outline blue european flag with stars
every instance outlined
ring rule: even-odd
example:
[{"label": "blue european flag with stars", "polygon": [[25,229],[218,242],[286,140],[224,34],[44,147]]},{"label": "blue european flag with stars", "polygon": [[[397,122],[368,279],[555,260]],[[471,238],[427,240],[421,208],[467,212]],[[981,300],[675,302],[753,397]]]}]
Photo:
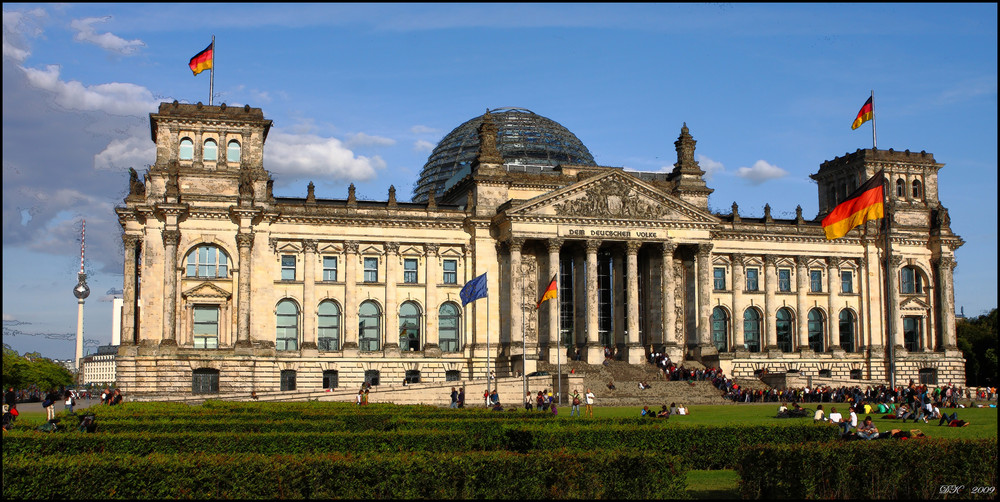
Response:
[{"label": "blue european flag with stars", "polygon": [[486,272],[468,282],[459,293],[463,303],[463,307],[469,303],[481,298],[487,297],[487,283]]}]

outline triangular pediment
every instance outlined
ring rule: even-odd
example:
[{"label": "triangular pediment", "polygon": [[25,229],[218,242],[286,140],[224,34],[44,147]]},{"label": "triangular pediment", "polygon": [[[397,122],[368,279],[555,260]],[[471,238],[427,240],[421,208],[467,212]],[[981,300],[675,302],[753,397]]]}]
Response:
[{"label": "triangular pediment", "polygon": [[641,180],[624,172],[615,170],[595,177],[589,178],[518,204],[505,211],[508,216],[578,219],[587,218],[606,220],[624,220],[667,221],[714,224],[719,222],[718,218],[708,212],[676,198]]},{"label": "triangular pediment", "polygon": [[186,299],[196,298],[205,299],[221,299],[228,300],[232,295],[231,293],[209,282],[204,282],[182,293],[182,297]]},{"label": "triangular pediment", "polygon": [[904,300],[900,305],[900,310],[925,311],[929,309],[931,306],[922,299],[918,297],[909,297]]}]

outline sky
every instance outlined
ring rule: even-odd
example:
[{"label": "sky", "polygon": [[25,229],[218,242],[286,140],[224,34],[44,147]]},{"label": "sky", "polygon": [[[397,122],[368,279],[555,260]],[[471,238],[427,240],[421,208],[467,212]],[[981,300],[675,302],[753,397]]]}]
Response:
[{"label": "sky", "polygon": [[128,192],[128,167],[143,171],[155,160],[148,119],[161,102],[208,103],[210,71],[193,76],[187,61],[216,38],[214,104],[260,107],[273,124],[265,146],[264,167],[273,174],[276,196],[303,197],[311,180],[318,198],[346,199],[348,184],[356,184],[358,199],[386,200],[391,184],[406,201],[434,145],[454,128],[491,108],[522,107],[562,124],[586,144],[598,164],[642,171],[669,171],[676,160],[674,144],[685,122],[697,143],[696,156],[712,189],[709,208],[723,214],[736,202],[743,217],[761,217],[768,203],[775,218],[793,218],[799,204],[808,220],[818,215],[817,185],[809,179],[822,162],[872,145],[871,122],[854,131],[849,126],[873,91],[878,148],[932,152],[939,163],[939,199],[949,210],[953,230],[966,241],[956,253],[955,310],[971,317],[997,307],[997,4],[228,4],[3,4],[3,342],[21,353],[35,351],[52,358],[73,358],[78,304],[72,294],[80,267],[81,225],[87,220],[85,269],[92,293],[84,305],[85,351],[111,342],[112,295],[123,287],[121,229],[114,211]]}]

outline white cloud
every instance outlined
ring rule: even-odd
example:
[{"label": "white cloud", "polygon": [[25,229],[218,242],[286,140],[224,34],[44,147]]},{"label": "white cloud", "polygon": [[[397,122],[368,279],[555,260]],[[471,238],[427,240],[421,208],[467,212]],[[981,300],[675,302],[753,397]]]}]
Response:
[{"label": "white cloud", "polygon": [[714,160],[706,156],[699,154],[697,156],[697,160],[701,168],[705,173],[704,178],[707,180],[711,180],[714,174],[719,173],[723,173],[725,170],[724,165],[720,162]]},{"label": "white cloud", "polygon": [[30,11],[23,12],[19,11],[3,11],[2,57],[13,59],[20,63],[27,59],[31,52],[22,46],[24,36],[40,36],[41,28],[34,24],[36,20],[46,17],[46,12],[39,7]]},{"label": "white cloud", "polygon": [[743,178],[753,185],[758,185],[766,181],[774,179],[778,179],[788,175],[788,172],[763,160],[759,160],[751,167],[741,167],[736,171],[736,176]]},{"label": "white cloud", "polygon": [[421,125],[416,125],[411,127],[410,131],[414,134],[430,134],[437,133],[438,130],[427,126]]},{"label": "white cloud", "polygon": [[413,146],[414,151],[419,152],[429,152],[433,150],[436,145],[434,143],[423,140],[419,140],[414,142],[414,148]]},{"label": "white cloud", "polygon": [[29,84],[33,86],[53,93],[54,102],[65,109],[87,111],[102,111],[110,114],[144,116],[158,107],[158,102],[147,88],[133,84],[116,82],[91,86],[85,86],[77,81],[63,81],[59,79],[61,68],[57,65],[47,65],[44,70],[32,68],[20,67],[25,73]]},{"label": "white cloud", "polygon": [[137,39],[128,41],[108,32],[100,34],[96,33],[93,25],[97,23],[107,22],[111,19],[111,15],[101,18],[96,17],[74,20],[69,24],[77,32],[74,38],[78,41],[91,43],[109,51],[125,55],[130,55],[135,53],[141,47],[146,46],[142,41]]},{"label": "white cloud", "polygon": [[94,156],[94,168],[100,170],[104,169],[111,170],[124,170],[131,166],[141,172],[141,167],[150,164],[155,157],[155,145],[147,138],[130,137],[123,139],[113,139],[104,150]]},{"label": "white cloud", "polygon": [[339,140],[335,138],[325,138],[310,134],[295,135],[272,132],[268,139],[268,151],[264,167],[274,172],[295,177],[311,176],[329,181],[367,181],[374,178],[377,170],[385,168],[386,164],[379,156],[368,157],[356,155]]},{"label": "white cloud", "polygon": [[369,146],[391,146],[397,142],[393,139],[382,137],[369,135],[364,133],[356,133],[344,142],[344,145],[349,148],[353,148]]}]

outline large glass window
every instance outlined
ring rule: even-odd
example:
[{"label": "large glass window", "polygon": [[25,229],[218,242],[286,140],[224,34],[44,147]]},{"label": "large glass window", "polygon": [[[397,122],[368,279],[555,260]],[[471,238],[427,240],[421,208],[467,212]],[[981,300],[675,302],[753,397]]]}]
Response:
[{"label": "large glass window", "polygon": [[325,370],[323,373],[323,389],[336,389],[339,385],[339,370]]},{"label": "large glass window", "polygon": [[360,350],[365,351],[375,351],[380,350],[380,310],[377,304],[371,301],[366,301],[361,304],[359,311],[359,340]]},{"label": "large glass window", "polygon": [[400,350],[405,351],[416,351],[420,350],[420,335],[421,315],[419,307],[416,303],[408,301],[401,304],[399,315],[399,324],[400,328],[399,341]]},{"label": "large glass window", "polygon": [[200,245],[188,254],[186,265],[186,277],[212,278],[228,278],[228,256],[224,251],[213,245]]},{"label": "large glass window", "polygon": [[714,287],[715,290],[726,290],[725,271],[725,267],[713,267]]},{"label": "large glass window", "polygon": [[444,352],[455,352],[459,350],[459,336],[460,320],[458,307],[451,302],[442,304],[439,310],[438,322],[439,338],[439,347]]},{"label": "large glass window", "polygon": [[790,284],[791,284],[790,278],[791,270],[789,269],[778,269],[778,290],[781,292],[790,292],[791,290]]},{"label": "large glass window", "polygon": [[443,284],[457,284],[457,260],[443,260]]},{"label": "large glass window", "polygon": [[323,274],[322,281],[337,281],[337,276],[338,262],[337,257],[327,256],[323,256]]},{"label": "large glass window", "polygon": [[760,323],[761,317],[758,311],[753,308],[748,308],[744,313],[744,343],[746,348],[751,352],[760,352]]},{"label": "large glass window", "polygon": [[339,340],[340,326],[340,309],[336,303],[330,300],[321,302],[318,309],[318,349],[324,351],[333,351],[340,350]]},{"label": "large glass window", "polygon": [[375,283],[373,282],[378,282],[378,258],[374,257],[365,257],[363,262],[364,266],[364,282]]},{"label": "large glass window", "polygon": [[218,370],[207,368],[193,369],[192,376],[192,394],[214,394],[219,392],[219,377],[220,373]]},{"label": "large glass window", "polygon": [[758,282],[758,272],[759,272],[757,268],[746,268],[746,291],[759,291]]},{"label": "large glass window", "polygon": [[819,309],[811,309],[808,314],[808,341],[810,349],[816,352],[824,352],[824,317],[822,313]]},{"label": "large glass window", "polygon": [[193,309],[193,340],[194,348],[206,348],[211,349],[218,348],[219,318],[219,306],[212,306],[196,305]]},{"label": "large glass window", "polygon": [[923,385],[928,385],[932,386],[937,385],[937,369],[931,368],[923,368],[918,371],[918,375],[919,383]]},{"label": "large glass window", "polygon": [[203,149],[203,160],[208,161],[216,161],[218,152],[218,145],[216,141],[212,139],[209,139],[205,141]]},{"label": "large glass window", "polygon": [[723,352],[728,351],[727,337],[728,339],[728,326],[729,322],[727,312],[721,307],[716,307],[713,309],[712,322],[712,341],[718,351]]},{"label": "large glass window", "polygon": [[821,293],[822,291],[822,271],[818,270],[810,270],[810,292]]},{"label": "large glass window", "polygon": [[241,161],[241,150],[240,143],[236,140],[230,140],[227,145],[227,162],[237,162],[237,163]]},{"label": "large glass window", "polygon": [[282,370],[280,373],[280,390],[285,391],[292,391],[296,390],[296,382],[297,372],[294,370]]},{"label": "large glass window", "polygon": [[841,271],[841,277],[842,293],[853,293],[853,275],[852,271]]},{"label": "large glass window", "polygon": [[294,255],[281,255],[281,280],[288,281],[293,281],[296,277],[296,259]]},{"label": "large glass window", "polygon": [[404,261],[404,283],[413,284],[418,283],[418,260],[414,258],[405,258]]},{"label": "large glass window", "polygon": [[194,151],[193,150],[193,141],[189,138],[182,138],[180,141],[178,154],[180,160],[192,160]]},{"label": "large glass window", "polygon": [[380,370],[366,370],[364,375],[364,382],[373,386],[378,386],[380,383]]},{"label": "large glass window", "polygon": [[921,276],[914,267],[907,266],[901,269],[901,294],[922,294],[922,283]]},{"label": "large glass window", "polygon": [[561,342],[564,347],[568,347],[572,345],[573,341],[574,327],[574,304],[573,285],[574,265],[572,257],[567,259],[560,259],[560,275],[558,299],[560,303],[559,315],[560,317],[560,336]]},{"label": "large glass window", "polygon": [[839,319],[839,324],[840,346],[847,352],[855,352],[854,339],[855,315],[849,310],[845,309],[840,312]]},{"label": "large glass window", "polygon": [[298,315],[299,311],[295,302],[291,300],[283,300],[277,305],[276,314],[276,349],[280,351],[291,350],[297,350],[298,334]]},{"label": "large glass window", "polygon": [[921,346],[922,324],[922,318],[918,316],[908,316],[903,318],[904,346],[905,349],[912,352],[920,350]]},{"label": "large glass window", "polygon": [[790,310],[786,308],[780,308],[776,315],[776,340],[778,348],[784,352],[792,352],[792,314]]}]

